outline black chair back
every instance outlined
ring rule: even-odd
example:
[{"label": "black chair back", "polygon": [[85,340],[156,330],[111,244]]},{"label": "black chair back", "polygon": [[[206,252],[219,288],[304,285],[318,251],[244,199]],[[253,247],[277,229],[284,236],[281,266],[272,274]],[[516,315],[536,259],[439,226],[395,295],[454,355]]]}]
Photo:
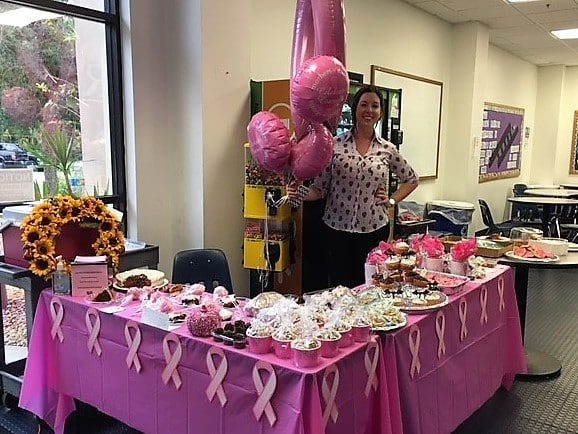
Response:
[{"label": "black chair back", "polygon": [[486,201],[482,199],[478,199],[479,204],[481,212],[482,218],[483,223],[489,228],[490,232],[494,231],[498,228],[496,226],[490,210],[489,206]]},{"label": "black chair back", "polygon": [[514,196],[521,196],[526,195],[525,192],[527,189],[528,188],[526,184],[519,183],[515,183],[517,184],[514,184],[513,189]]},{"label": "black chair back", "polygon": [[173,283],[204,283],[207,292],[212,292],[215,287],[220,285],[225,287],[231,294],[233,291],[228,263],[225,253],[219,249],[193,249],[179,252],[175,255],[173,263],[172,279]]}]

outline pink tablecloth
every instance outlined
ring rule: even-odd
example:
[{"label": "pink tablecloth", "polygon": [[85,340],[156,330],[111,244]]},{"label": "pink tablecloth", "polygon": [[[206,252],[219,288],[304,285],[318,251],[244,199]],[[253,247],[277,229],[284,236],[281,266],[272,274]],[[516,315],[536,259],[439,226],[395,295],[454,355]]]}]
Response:
[{"label": "pink tablecloth", "polygon": [[[64,314],[60,327],[62,343],[57,332],[52,338],[53,319],[51,313],[52,293],[46,291],[41,295],[36,314],[19,406],[36,414],[59,432],[63,432],[66,418],[74,409],[74,398],[85,402],[139,430],[149,433],[236,433],[240,434],[271,433],[334,433],[361,434],[390,433],[392,426],[387,409],[392,406],[388,403],[383,357],[379,357],[376,372],[378,381],[376,389],[370,388],[367,397],[365,391],[369,376],[366,361],[367,344],[358,344],[344,351],[335,359],[326,360],[316,369],[295,369],[290,362],[278,359],[272,354],[260,357],[213,342],[209,339],[192,338],[184,326],[173,331],[182,346],[182,357],[177,369],[183,385],[178,390],[171,379],[166,385],[161,377],[166,364],[161,345],[168,332],[138,323],[143,338],[138,350],[141,372],[127,368],[128,345],[125,336],[125,327],[129,318],[135,320],[133,307],[117,314],[97,313],[101,324],[98,339],[101,355],[88,351],[89,334],[86,321],[87,309],[95,307],[69,297],[54,297],[61,302]],[[272,427],[265,413],[257,420],[253,411],[258,395],[253,378],[253,371],[257,361],[269,362],[275,370],[277,385],[270,402],[276,421]],[[227,401],[223,409],[216,395],[211,403],[205,392],[211,381],[206,360],[208,349],[216,347],[223,350],[227,360],[228,369],[222,385]],[[328,419],[325,430],[324,415],[332,387],[336,387],[335,412],[327,413]],[[331,366],[338,366],[339,384],[334,386],[334,375],[328,375],[324,394],[323,379]],[[269,381],[264,373],[262,377],[264,385]],[[221,361],[217,356],[215,366]],[[55,305],[54,312],[61,310]],[[96,318],[91,316],[92,325]]]},{"label": "pink tablecloth", "polygon": [[451,303],[440,310],[426,315],[410,315],[407,327],[386,336],[382,341],[389,395],[392,431],[399,433],[449,433],[485,403],[501,385],[507,389],[511,387],[516,373],[525,373],[527,368],[515,295],[513,271],[508,267],[500,265],[483,280],[467,283],[462,293],[451,297]]}]

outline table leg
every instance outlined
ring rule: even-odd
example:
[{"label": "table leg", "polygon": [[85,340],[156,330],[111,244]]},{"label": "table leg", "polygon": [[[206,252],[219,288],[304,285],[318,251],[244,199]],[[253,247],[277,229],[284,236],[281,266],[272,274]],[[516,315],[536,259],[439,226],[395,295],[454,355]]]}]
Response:
[{"label": "table leg", "polygon": [[548,237],[549,235],[548,230],[549,232],[549,218],[550,220],[552,206],[548,204],[543,204],[542,211],[542,226],[543,236]]},{"label": "table leg", "polygon": [[[518,374],[518,378],[531,380],[534,379],[549,379],[558,377],[561,372],[562,365],[556,358],[545,353],[529,349],[526,349],[526,353],[528,370],[526,374]],[[529,268],[522,266],[517,266],[515,270],[515,290],[522,334],[522,339],[525,340],[525,331],[527,299]]]}]

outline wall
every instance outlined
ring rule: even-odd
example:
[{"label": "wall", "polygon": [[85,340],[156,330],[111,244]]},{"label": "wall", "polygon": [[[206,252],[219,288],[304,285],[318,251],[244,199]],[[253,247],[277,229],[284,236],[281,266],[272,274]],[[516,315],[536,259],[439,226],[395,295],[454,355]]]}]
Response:
[{"label": "wall", "polygon": [[478,184],[475,199],[484,198],[489,204],[495,219],[501,221],[508,218],[510,207],[507,202],[506,198],[512,196],[512,187],[515,182],[527,183],[531,177],[530,173],[532,169],[537,169],[533,163],[534,139],[536,134],[535,121],[536,104],[538,81],[538,68],[534,65],[513,56],[499,48],[490,45],[488,55],[488,65],[486,86],[484,94],[485,101],[495,103],[512,106],[524,109],[524,127],[530,127],[530,137],[523,146],[521,157],[521,175],[516,178],[509,178]]},{"label": "wall", "polygon": [[[243,226],[241,196],[243,176],[243,150],[249,113],[249,79],[270,80],[289,77],[295,0],[247,0],[231,1],[172,0],[170,9],[153,0],[132,0],[124,19],[125,103],[127,111],[127,158],[130,220],[129,236],[161,245],[161,269],[170,271],[173,254],[180,249],[206,246],[223,248],[229,258],[235,289],[243,293],[248,288],[248,273],[241,267]],[[370,64],[376,64],[445,82],[439,173],[439,179],[422,183],[411,199],[421,202],[436,198],[476,201],[477,197],[486,197],[497,215],[503,214],[505,199],[515,179],[493,182],[478,186],[476,176],[470,175],[474,136],[481,134],[482,108],[484,100],[527,108],[527,122],[533,122],[537,80],[535,67],[487,44],[487,30],[475,23],[453,26],[398,0],[346,0],[348,70],[363,73],[367,83],[370,79]],[[454,102],[465,100],[469,107],[465,126],[450,116],[461,108]],[[464,183],[468,184],[463,191],[453,191],[453,187]],[[523,178],[528,176],[528,162],[523,161]]]},{"label": "wall", "polygon": [[557,183],[578,183],[578,175],[570,175],[569,172],[571,143],[572,139],[574,113],[578,108],[577,95],[578,97],[578,67],[565,67],[564,82],[562,86],[562,98],[560,112],[556,150],[555,176],[554,181]]}]

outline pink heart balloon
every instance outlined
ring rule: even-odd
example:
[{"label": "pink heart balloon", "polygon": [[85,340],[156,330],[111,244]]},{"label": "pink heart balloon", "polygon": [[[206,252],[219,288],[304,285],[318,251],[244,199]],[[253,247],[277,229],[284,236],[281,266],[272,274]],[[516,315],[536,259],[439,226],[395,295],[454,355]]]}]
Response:
[{"label": "pink heart balloon", "polygon": [[297,115],[312,123],[322,123],[340,115],[343,104],[347,97],[349,86],[348,76],[344,66],[336,58],[329,56],[318,56],[305,61],[291,82],[290,88],[292,112]]},{"label": "pink heart balloon", "polygon": [[291,150],[290,164],[294,178],[298,180],[305,180],[313,178],[318,175],[330,164],[333,153],[334,140],[329,130],[321,124],[314,124],[309,127],[309,132],[300,140],[295,143]]},{"label": "pink heart balloon", "polygon": [[272,112],[262,111],[253,116],[247,128],[248,137],[251,147],[251,154],[261,168],[277,173],[282,174],[289,160],[291,149],[291,143],[289,135],[289,131],[281,119]]}]

